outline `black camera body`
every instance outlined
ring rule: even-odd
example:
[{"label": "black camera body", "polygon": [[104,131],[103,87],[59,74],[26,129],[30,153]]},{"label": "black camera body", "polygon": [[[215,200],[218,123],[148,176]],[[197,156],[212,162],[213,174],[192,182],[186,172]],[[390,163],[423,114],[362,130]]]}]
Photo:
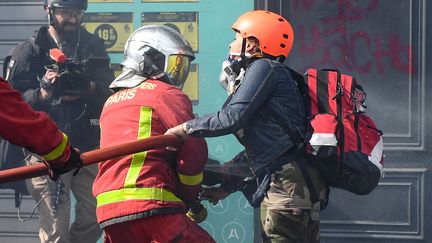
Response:
[{"label": "black camera body", "polygon": [[53,87],[54,96],[58,97],[65,96],[83,96],[88,95],[90,88],[90,84],[91,78],[95,76],[95,73],[98,66],[105,65],[109,65],[109,58],[103,57],[90,57],[85,60],[70,59],[65,56],[59,49],[50,49],[50,56],[54,63],[50,65],[46,66],[46,69],[56,70],[59,76],[56,82],[52,85]]},{"label": "black camera body", "polygon": [[59,75],[58,79],[54,86],[54,95],[59,96],[71,95],[72,96],[82,96],[89,92],[90,88],[90,81],[85,74],[85,67],[83,63],[72,60],[71,61],[67,61],[56,68],[56,67],[53,68],[58,70],[57,71]]}]

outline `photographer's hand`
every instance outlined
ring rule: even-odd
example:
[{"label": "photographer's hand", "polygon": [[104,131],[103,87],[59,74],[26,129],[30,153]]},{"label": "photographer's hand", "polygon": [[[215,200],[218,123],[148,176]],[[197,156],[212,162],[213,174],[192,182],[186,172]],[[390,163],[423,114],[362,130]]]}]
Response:
[{"label": "photographer's hand", "polygon": [[58,74],[56,70],[51,69],[47,69],[47,70],[44,76],[40,82],[41,82],[41,86],[39,95],[38,97],[40,101],[46,101],[50,99],[52,97],[53,93],[53,85],[56,81],[58,77]]}]

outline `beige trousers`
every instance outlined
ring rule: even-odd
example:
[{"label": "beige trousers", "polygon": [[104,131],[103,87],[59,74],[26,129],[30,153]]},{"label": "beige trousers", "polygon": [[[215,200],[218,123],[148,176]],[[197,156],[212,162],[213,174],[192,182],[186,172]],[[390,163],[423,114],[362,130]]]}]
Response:
[{"label": "beige trousers", "polygon": [[[41,243],[95,243],[100,237],[102,233],[96,220],[96,201],[92,194],[92,187],[94,179],[97,173],[97,165],[92,165],[81,168],[77,175],[73,176],[74,170],[60,176],[59,180],[54,182],[47,176],[38,177],[26,180],[26,185],[29,192],[37,202],[42,199],[37,208],[40,225],[39,236]],[[75,210],[75,220],[71,223],[71,191],[76,199]],[[26,164],[36,163],[39,160],[35,157],[31,157]]]}]

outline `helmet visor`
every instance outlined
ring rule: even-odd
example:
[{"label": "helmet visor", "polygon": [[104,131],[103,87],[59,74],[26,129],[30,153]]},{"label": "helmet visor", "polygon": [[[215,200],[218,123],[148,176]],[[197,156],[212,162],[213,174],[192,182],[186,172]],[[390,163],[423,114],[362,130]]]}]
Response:
[{"label": "helmet visor", "polygon": [[181,88],[186,80],[187,77],[189,72],[190,64],[190,58],[187,56],[183,55],[179,55],[175,54],[177,55],[170,55],[168,58],[166,72],[173,83],[176,86]]}]

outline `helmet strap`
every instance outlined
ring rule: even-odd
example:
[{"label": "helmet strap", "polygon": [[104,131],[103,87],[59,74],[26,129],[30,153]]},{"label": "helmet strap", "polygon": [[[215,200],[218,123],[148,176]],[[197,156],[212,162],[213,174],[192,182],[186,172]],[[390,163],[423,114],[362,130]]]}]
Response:
[{"label": "helmet strap", "polygon": [[242,42],[242,46],[240,55],[241,59],[242,59],[244,60],[246,56],[245,53],[246,48],[247,40],[246,38],[243,38]]},{"label": "helmet strap", "polygon": [[247,38],[243,38],[241,51],[240,55],[240,59],[241,58],[239,62],[235,64],[238,67],[233,70],[236,70],[237,75],[238,75],[242,67],[245,71],[246,70],[250,63],[250,58],[246,56],[246,55],[245,51],[246,53]]}]

